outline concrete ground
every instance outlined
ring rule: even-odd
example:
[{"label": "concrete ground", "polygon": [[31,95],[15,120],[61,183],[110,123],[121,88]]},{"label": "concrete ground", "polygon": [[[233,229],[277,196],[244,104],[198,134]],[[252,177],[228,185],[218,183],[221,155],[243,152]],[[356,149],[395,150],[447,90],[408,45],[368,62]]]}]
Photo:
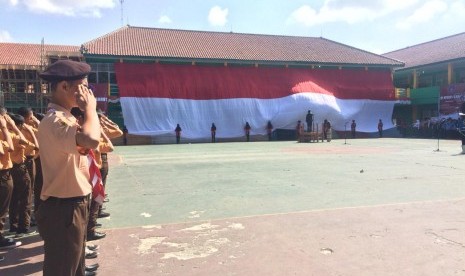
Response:
[{"label": "concrete ground", "polygon": [[[262,142],[136,146],[118,147],[112,155],[108,183],[110,202],[105,205],[112,217],[100,220],[108,237],[95,243],[102,245],[97,260],[89,260],[89,264],[96,261],[100,263],[99,275],[465,275],[465,220],[464,155],[460,155],[460,141],[441,141],[433,140],[385,138],[376,139],[334,140],[329,143]],[[23,239],[24,245],[5,254],[6,260],[0,263],[0,275],[41,275],[43,253],[41,240],[37,235]]]}]

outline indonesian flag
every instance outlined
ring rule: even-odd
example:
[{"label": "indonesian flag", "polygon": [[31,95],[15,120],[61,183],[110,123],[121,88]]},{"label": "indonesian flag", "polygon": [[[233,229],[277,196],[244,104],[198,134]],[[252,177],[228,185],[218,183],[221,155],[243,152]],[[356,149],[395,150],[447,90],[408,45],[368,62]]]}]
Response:
[{"label": "indonesian flag", "polygon": [[185,138],[210,138],[210,127],[213,122],[217,127],[217,137],[221,138],[240,137],[244,135],[243,129],[247,121],[251,127],[251,134],[266,134],[268,120],[272,123],[275,129],[295,129],[298,119],[304,123],[307,112],[311,110],[314,115],[314,124],[318,124],[320,132],[324,119],[329,120],[333,128],[339,131],[349,129],[351,120],[356,120],[358,132],[376,132],[379,119],[383,120],[385,129],[394,127],[391,119],[395,102],[391,73],[389,69],[374,69],[366,70],[358,68],[327,69],[306,67],[292,68],[228,66],[145,64],[115,63],[115,67],[124,119],[127,128],[131,134],[149,135],[174,134],[173,130],[179,122]]},{"label": "indonesian flag", "polygon": [[100,205],[102,205],[105,197],[104,186],[103,186],[101,174],[99,169],[95,160],[95,156],[93,150],[90,150],[87,156],[88,157],[89,167],[89,171],[92,188],[92,199],[98,203]]}]

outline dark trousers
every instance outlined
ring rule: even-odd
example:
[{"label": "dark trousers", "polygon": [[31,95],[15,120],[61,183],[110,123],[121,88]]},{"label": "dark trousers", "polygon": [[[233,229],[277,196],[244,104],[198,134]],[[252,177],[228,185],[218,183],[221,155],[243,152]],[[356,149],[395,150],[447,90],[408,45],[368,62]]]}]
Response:
[{"label": "dark trousers", "polygon": [[2,232],[3,234],[4,226],[6,221],[6,217],[8,213],[9,207],[10,202],[13,190],[13,182],[10,174],[10,170],[8,169],[6,170],[0,170],[0,239],[4,238],[3,237]]},{"label": "dark trousers", "polygon": [[176,143],[179,144],[180,142],[180,136],[176,136]]},{"label": "dark trousers", "polygon": [[32,192],[31,181],[27,167],[25,163],[15,164],[11,170],[11,174],[13,179],[13,191],[10,204],[9,214],[10,226],[18,229],[19,230],[25,230],[29,228],[30,224],[31,213],[32,205]]},{"label": "dark trousers", "polygon": [[81,276],[85,275],[85,254],[86,230],[89,211],[89,201],[88,197],[65,199],[51,198],[42,202],[36,214],[36,218],[40,235],[44,241],[44,251],[43,276]]},{"label": "dark trousers", "polygon": [[43,179],[41,163],[40,158],[37,158],[35,161],[36,172],[34,184],[34,191],[33,189],[34,195],[34,212],[38,212],[37,211],[41,202],[40,197],[41,191],[43,184]]},{"label": "dark trousers", "polygon": [[307,132],[312,132],[313,122],[311,121],[312,122],[307,122]]},{"label": "dark trousers", "polygon": [[[36,168],[35,161],[32,157],[28,157],[25,163],[31,180],[31,206],[33,205],[34,201],[35,180],[36,176]],[[32,218],[32,212],[34,208],[31,207],[29,210],[30,212],[29,214]]]},{"label": "dark trousers", "polygon": [[87,233],[90,234],[95,232],[98,216],[100,208],[100,205],[95,201],[91,199],[88,219],[87,229]]}]

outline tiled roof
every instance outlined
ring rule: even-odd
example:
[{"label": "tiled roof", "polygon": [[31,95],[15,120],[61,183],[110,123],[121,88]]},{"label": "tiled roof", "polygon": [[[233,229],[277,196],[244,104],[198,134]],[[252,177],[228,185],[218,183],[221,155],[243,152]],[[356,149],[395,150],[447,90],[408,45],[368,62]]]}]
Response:
[{"label": "tiled roof", "polygon": [[[32,66],[40,66],[41,52],[41,44],[33,44],[11,43],[0,43],[0,65],[9,65]],[[44,51],[45,55],[62,56],[76,56],[76,52],[78,54],[80,47],[78,46],[60,45],[50,45],[44,44]]]},{"label": "tiled roof", "polygon": [[329,40],[324,38],[268,35],[180,30],[125,26],[113,32],[88,42],[84,44],[90,55],[102,55],[148,57],[187,59],[198,59],[244,61],[300,62],[309,63],[334,64],[377,65],[388,66],[403,66],[401,62]]},{"label": "tiled roof", "polygon": [[452,60],[465,58],[465,33],[461,33],[454,35],[412,46],[383,54],[384,56],[398,60],[399,60],[405,63],[405,67],[400,69],[401,70],[435,63],[451,61]]}]

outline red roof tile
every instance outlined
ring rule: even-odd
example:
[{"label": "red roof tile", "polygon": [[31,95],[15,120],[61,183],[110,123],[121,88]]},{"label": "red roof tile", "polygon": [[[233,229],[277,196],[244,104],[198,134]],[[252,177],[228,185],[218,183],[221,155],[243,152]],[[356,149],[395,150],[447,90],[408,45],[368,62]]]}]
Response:
[{"label": "red roof tile", "polygon": [[[0,43],[0,65],[9,65],[32,66],[40,66],[41,52],[41,44],[33,44],[11,43]],[[78,46],[60,45],[50,45],[44,44],[44,51],[45,55],[62,56],[76,56],[76,52],[78,54],[80,47]]]},{"label": "red roof tile", "polygon": [[312,63],[333,64],[379,65],[386,66],[403,66],[401,62],[339,43],[323,38],[268,35],[178,30],[127,26],[88,42],[84,44],[90,55],[136,56],[143,57],[222,60],[249,61],[297,62]]},{"label": "red roof tile", "polygon": [[450,61],[453,60],[465,58],[465,33],[458,34],[431,41],[390,52],[383,54],[384,56],[405,62],[405,67],[398,70],[400,70],[437,63]]}]

